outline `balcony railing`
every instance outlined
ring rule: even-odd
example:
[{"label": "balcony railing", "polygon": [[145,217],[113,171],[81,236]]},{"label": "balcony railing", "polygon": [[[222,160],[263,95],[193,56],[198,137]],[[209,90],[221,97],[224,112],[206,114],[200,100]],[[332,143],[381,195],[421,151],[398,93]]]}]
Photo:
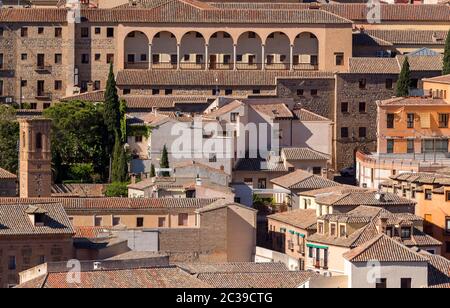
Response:
[{"label": "balcony railing", "polygon": [[46,65],[36,65],[35,70],[37,72],[46,73],[48,72],[49,74],[52,70],[52,66]]},{"label": "balcony railing", "polygon": [[294,62],[293,67],[293,69],[296,70],[317,70],[319,69],[318,64],[299,63],[297,63],[296,65]]},{"label": "balcony railing", "polygon": [[204,70],[205,68],[205,63],[203,62],[180,62],[180,69],[195,70]]},{"label": "balcony railing", "polygon": [[290,68],[290,64],[288,63],[266,63],[265,65],[265,69],[270,70],[289,70]]},{"label": "balcony railing", "polygon": [[50,100],[52,97],[51,93],[47,92],[38,92],[36,96],[35,97],[36,99],[41,100]]},{"label": "balcony railing", "polygon": [[177,63],[175,62],[153,62],[152,65],[152,69],[168,70],[171,69],[177,69]]},{"label": "balcony railing", "polygon": [[239,70],[261,70],[262,68],[262,63],[255,63],[257,62],[249,63],[240,62],[236,63],[236,68]]},{"label": "balcony railing", "polygon": [[209,63],[208,68],[211,70],[233,70],[234,68],[234,64],[230,62],[228,63],[222,63],[212,62],[214,63]]}]

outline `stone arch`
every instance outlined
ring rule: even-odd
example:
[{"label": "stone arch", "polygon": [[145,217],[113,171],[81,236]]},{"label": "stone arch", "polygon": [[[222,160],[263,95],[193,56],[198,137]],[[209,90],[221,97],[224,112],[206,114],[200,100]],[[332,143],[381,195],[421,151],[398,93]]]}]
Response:
[{"label": "stone arch", "polygon": [[313,69],[317,70],[319,65],[318,61],[319,57],[319,41],[316,35],[311,32],[303,32],[298,34],[294,40],[293,49],[293,65],[294,69]]},{"label": "stone arch", "polygon": [[273,32],[268,35],[265,42],[265,64],[267,69],[288,69],[290,61],[291,45],[290,40],[287,34],[278,30],[277,32]]},{"label": "stone arch", "polygon": [[205,58],[206,40],[203,34],[199,32],[195,31],[190,31],[183,35],[180,41],[180,62],[181,68],[190,69],[200,69],[204,68],[205,62]]},{"label": "stone arch", "polygon": [[149,61],[149,40],[146,34],[140,31],[135,30],[128,33],[124,40],[124,58],[125,68],[132,69],[147,69]]},{"label": "stone arch", "polygon": [[208,61],[210,69],[232,69],[234,60],[234,42],[233,38],[229,32],[223,31],[217,31],[210,36],[208,42]]},{"label": "stone arch", "polygon": [[177,40],[176,36],[172,32],[166,31],[160,31],[153,36],[152,41],[152,59],[150,59],[152,64],[152,68],[177,68]]},{"label": "stone arch", "polygon": [[248,31],[243,33],[238,37],[237,42],[236,50],[237,66],[238,69],[260,69],[263,61],[262,56],[262,40],[260,36],[256,33],[252,31]]}]

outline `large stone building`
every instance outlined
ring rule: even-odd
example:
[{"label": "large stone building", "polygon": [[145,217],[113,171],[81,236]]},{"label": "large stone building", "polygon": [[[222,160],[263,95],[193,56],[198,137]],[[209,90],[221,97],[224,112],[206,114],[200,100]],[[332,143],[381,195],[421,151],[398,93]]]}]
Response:
[{"label": "large stone building", "polygon": [[17,195],[17,176],[4,169],[0,168],[0,196],[5,197],[13,197]]},{"label": "large stone building", "polygon": [[[415,58],[412,68],[419,84],[421,78],[437,75],[441,68],[440,59],[449,25],[449,7],[445,5],[424,6],[382,5],[379,10],[383,23],[372,22],[366,4],[325,4],[230,2],[168,1],[114,1],[107,5],[101,1],[90,1],[89,6],[100,8],[81,9],[80,23],[71,22],[75,17],[63,7],[56,8],[6,9],[1,11],[0,54],[0,97],[3,102],[30,102],[33,108],[41,109],[49,106],[51,102],[73,96],[86,91],[98,91],[83,97],[98,100],[105,86],[109,65],[113,62],[121,95],[128,100],[131,108],[148,110],[153,108],[185,108],[183,102],[206,104],[209,98],[221,95],[240,97],[268,95],[293,98],[308,109],[335,121],[334,144],[335,170],[354,164],[354,153],[360,148],[375,150],[375,128],[369,119],[375,114],[375,99],[391,98],[403,58],[374,58],[408,54]],[[263,16],[257,13],[265,10],[271,13]],[[109,9],[114,5],[121,9]],[[393,76],[381,78],[381,74]]]}]

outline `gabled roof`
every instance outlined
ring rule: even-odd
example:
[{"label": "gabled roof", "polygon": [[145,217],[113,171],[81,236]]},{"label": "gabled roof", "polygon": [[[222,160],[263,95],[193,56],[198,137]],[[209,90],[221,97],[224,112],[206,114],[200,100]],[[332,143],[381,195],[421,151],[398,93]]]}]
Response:
[{"label": "gabled roof", "polygon": [[318,160],[327,161],[331,159],[331,156],[314,150],[310,148],[304,147],[291,147],[287,148],[283,148],[282,151],[288,161],[309,160]]},{"label": "gabled roof", "polygon": [[427,78],[423,79],[423,81],[428,82],[437,83],[446,84],[450,84],[450,73],[449,75],[445,75],[431,78]]},{"label": "gabled roof", "polygon": [[415,202],[391,193],[384,193],[384,197],[378,201],[376,198],[377,191],[356,191],[340,193],[332,193],[316,197],[316,202],[320,204],[334,206],[362,205],[373,206],[381,206],[410,205],[414,205]]},{"label": "gabled roof", "polygon": [[265,273],[284,272],[288,272],[289,270],[284,263],[279,262],[273,263],[265,263],[243,262],[230,262],[228,263],[176,263],[176,265],[184,269],[193,275],[203,273]]},{"label": "gabled roof", "polygon": [[285,104],[281,103],[275,103],[273,104],[251,104],[249,107],[255,111],[260,114],[268,117],[275,120],[278,119],[292,119],[294,116],[292,112]]},{"label": "gabled roof", "polygon": [[[63,235],[73,235],[75,232],[63,207],[60,203],[54,203],[52,204],[40,202],[35,204],[28,204],[24,203],[4,205],[0,200],[0,236],[38,235],[54,235],[58,234]],[[33,214],[45,214],[44,223],[43,225],[34,225],[28,215],[32,215]]]},{"label": "gabled roof", "polygon": [[343,257],[350,262],[368,262],[374,260],[381,262],[428,262],[427,258],[417,253],[400,243],[384,234],[380,234],[362,245],[344,254]]},{"label": "gabled roof", "polygon": [[299,209],[270,215],[266,218],[271,219],[296,227],[306,230],[315,230],[317,222],[316,210],[312,210],[308,209],[308,210]]},{"label": "gabled roof", "polygon": [[[399,55],[394,58],[370,57],[353,57],[349,59],[349,73],[362,74],[387,74],[398,75],[407,56]],[[414,56],[408,57],[411,71],[442,71],[442,63],[443,57],[441,54],[436,56]]]},{"label": "gabled roof", "polygon": [[14,174],[4,169],[0,168],[0,179],[10,179],[12,180],[17,179],[17,176]]},{"label": "gabled roof", "polygon": [[369,29],[364,31],[369,35],[382,39],[382,40],[396,44],[404,44],[439,45],[444,45],[448,32],[449,31],[425,30],[410,30],[412,29],[403,30],[383,29],[385,30],[373,29]]},{"label": "gabled roof", "polygon": [[317,176],[305,171],[301,170],[297,170],[293,172],[277,178],[271,180],[272,183],[287,189],[315,189],[327,187],[332,187],[339,186],[340,184],[320,176]]},{"label": "gabled roof", "polygon": [[294,109],[293,112],[299,121],[304,122],[331,122],[333,121],[325,117],[319,115],[308,110],[301,108],[303,109]]},{"label": "gabled roof", "polygon": [[233,111],[239,108],[244,105],[241,101],[237,100],[235,100],[232,102],[227,104],[216,110],[211,112],[212,113],[205,114],[206,117],[211,118],[217,118]]},{"label": "gabled roof", "polygon": [[418,107],[422,106],[426,107],[435,106],[445,106],[450,104],[445,100],[440,98],[422,97],[397,97],[395,98],[388,99],[386,100],[380,101],[379,106],[414,106]]},{"label": "gabled roof", "polygon": [[418,252],[429,260],[428,265],[428,286],[432,288],[450,288],[450,261],[444,257],[437,255],[431,254],[427,252],[422,250],[423,251]]}]

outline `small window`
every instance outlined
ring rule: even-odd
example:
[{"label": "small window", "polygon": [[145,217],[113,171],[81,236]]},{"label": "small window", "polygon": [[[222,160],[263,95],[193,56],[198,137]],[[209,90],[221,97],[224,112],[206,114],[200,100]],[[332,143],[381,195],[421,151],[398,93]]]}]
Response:
[{"label": "small window", "polygon": [[95,30],[94,31],[96,35],[102,34],[101,33],[101,28],[99,27],[95,27]]},{"label": "small window", "polygon": [[84,64],[89,64],[89,54],[82,54],[82,56],[81,63]]},{"label": "small window", "polygon": [[152,89],[152,95],[159,95],[160,94],[160,90],[158,89]]},{"label": "small window", "polygon": [[117,226],[119,225],[121,221],[120,217],[113,217],[113,221],[112,222],[113,226]]},{"label": "small window", "polygon": [[106,60],[107,64],[114,63],[114,54],[107,54]]},{"label": "small window", "polygon": [[394,153],[395,143],[395,141],[391,139],[387,140],[387,153],[390,154]]},{"label": "small window", "polygon": [[426,189],[425,192],[425,200],[430,201],[432,200],[432,196],[433,194],[431,189]]},{"label": "small window", "polygon": [[412,129],[414,128],[415,114],[413,113],[408,113],[407,116],[407,127],[408,129]]},{"label": "small window", "polygon": [[402,227],[401,230],[401,238],[404,239],[410,239],[411,237],[411,228],[407,227]]},{"label": "small window", "polygon": [[209,162],[212,163],[216,163],[217,161],[217,155],[213,153],[209,154]]},{"label": "small window", "polygon": [[386,289],[387,287],[387,279],[385,278],[377,278],[376,281],[376,286],[374,286],[378,289]]},{"label": "small window", "polygon": [[439,114],[439,128],[448,128],[449,118],[449,114]]},{"label": "small window", "polygon": [[349,113],[349,103],[347,102],[342,102],[341,105],[341,112],[344,113]]},{"label": "small window", "polygon": [[80,31],[81,31],[81,37],[84,38],[88,38],[89,36],[89,28],[85,27],[82,27]]},{"label": "small window", "polygon": [[39,35],[44,34],[44,28],[42,27],[38,27],[38,31],[37,31]]},{"label": "small window", "polygon": [[412,154],[415,153],[415,140],[413,139],[408,139],[407,142],[407,152],[408,154]]},{"label": "small window", "polygon": [[233,94],[233,90],[231,89],[225,89],[225,95],[228,95],[226,96],[231,95]]},{"label": "small window", "polygon": [[100,61],[101,59],[101,54],[100,53],[96,53],[94,57],[95,61]]},{"label": "small window", "polygon": [[135,136],[135,143],[141,143],[143,140],[143,136]]},{"label": "small window", "polygon": [[127,58],[127,62],[130,63],[134,63],[135,61],[135,55],[133,54],[128,54]]},{"label": "small window", "polygon": [[339,228],[339,236],[342,237],[346,237],[346,226],[344,225],[340,225]]},{"label": "small window", "polygon": [[311,93],[311,96],[317,96],[318,94],[318,90],[316,89],[312,89],[310,93]]},{"label": "small window", "polygon": [[4,28],[2,27],[0,27],[0,37],[3,37],[4,35]]},{"label": "small window", "polygon": [[394,129],[395,125],[394,126],[395,118],[395,114],[387,114],[387,128],[390,129]]},{"label": "small window", "polygon": [[108,27],[107,30],[107,37],[110,38],[114,37],[114,28]]},{"label": "small window", "polygon": [[142,217],[138,217],[136,221],[136,225],[139,229],[140,228],[144,226],[144,218]]},{"label": "small window", "polygon": [[101,81],[97,80],[93,82],[95,83],[94,84],[93,89],[96,90],[100,90],[101,86]]},{"label": "small window", "polygon": [[335,53],[336,66],[343,66],[344,64],[344,53]]},{"label": "small window", "polygon": [[26,61],[27,59],[28,58],[26,53],[22,53],[24,54],[21,54],[21,59],[22,61]]},{"label": "small window", "polygon": [[297,96],[304,96],[304,90],[302,89],[297,89]]},{"label": "small window", "polygon": [[36,149],[40,150],[41,148],[42,150],[42,135],[41,133],[37,133],[36,136],[35,145]]},{"label": "small window", "polygon": [[385,85],[386,89],[393,89],[393,80],[391,79],[386,79]]},{"label": "small window", "polygon": [[158,226],[159,228],[163,228],[166,227],[166,218],[164,217],[159,217],[158,220]]},{"label": "small window", "polygon": [[165,89],[165,95],[170,95],[174,92],[173,91],[172,89]]},{"label": "small window", "polygon": [[330,235],[332,236],[336,236],[337,234],[336,235],[337,230],[336,229],[336,225],[335,223],[331,223],[330,226]]},{"label": "small window", "polygon": [[313,167],[313,174],[316,175],[321,175],[322,173],[322,168],[320,167]]},{"label": "small window", "polygon": [[260,178],[262,179],[258,179],[258,189],[266,189],[267,187],[267,180],[264,178]]},{"label": "small window", "polygon": [[16,270],[17,265],[16,262],[16,257],[14,256],[9,256],[8,259],[8,270]]},{"label": "small window", "polygon": [[61,90],[62,88],[62,81],[60,80],[55,80],[54,89],[57,90]]},{"label": "small window", "polygon": [[449,202],[450,202],[450,191],[446,191],[446,201]]},{"label": "small window", "polygon": [[366,103],[364,102],[360,102],[359,105],[359,113],[366,113],[367,109],[366,111]]},{"label": "small window", "polygon": [[56,64],[62,64],[62,54],[58,54],[60,53],[56,54],[55,55],[55,59],[54,57],[55,63]]},{"label": "small window", "polygon": [[324,223],[322,222],[318,222],[318,234],[324,234]]},{"label": "small window", "polygon": [[142,62],[146,62],[147,60],[147,54],[141,54],[140,57],[140,61]]},{"label": "small window", "polygon": [[27,80],[21,80],[21,87],[27,87]]},{"label": "small window", "polygon": [[411,289],[412,287],[412,279],[410,278],[401,278],[401,288],[404,289]]},{"label": "small window", "polygon": [[239,113],[236,113],[234,112],[230,114],[230,120],[232,123],[236,123],[239,116]]},{"label": "small window", "polygon": [[60,27],[56,27],[55,30],[55,37],[57,38],[61,38],[62,36],[62,28]]},{"label": "small window", "polygon": [[261,92],[261,90],[259,89],[253,89],[252,93],[255,94],[260,94]]},{"label": "small window", "polygon": [[365,78],[361,79],[359,81],[359,88],[362,89],[366,89],[366,82],[367,82]]},{"label": "small window", "polygon": [[188,226],[188,214],[186,213],[180,213],[178,216],[178,226]]},{"label": "small window", "polygon": [[122,95],[127,95],[131,93],[131,89],[127,88],[124,88],[122,92],[124,94]]},{"label": "small window", "polygon": [[28,35],[28,28],[26,27],[22,27],[21,30],[21,37],[27,37]]},{"label": "small window", "polygon": [[365,127],[360,127],[359,130],[359,137],[362,138],[366,138],[367,136],[367,128]]},{"label": "small window", "polygon": [[95,217],[94,220],[95,227],[101,227],[103,225],[102,222],[102,220],[103,222],[102,217]]},{"label": "small window", "polygon": [[341,130],[341,138],[349,138],[349,128],[347,127],[342,127]]}]

